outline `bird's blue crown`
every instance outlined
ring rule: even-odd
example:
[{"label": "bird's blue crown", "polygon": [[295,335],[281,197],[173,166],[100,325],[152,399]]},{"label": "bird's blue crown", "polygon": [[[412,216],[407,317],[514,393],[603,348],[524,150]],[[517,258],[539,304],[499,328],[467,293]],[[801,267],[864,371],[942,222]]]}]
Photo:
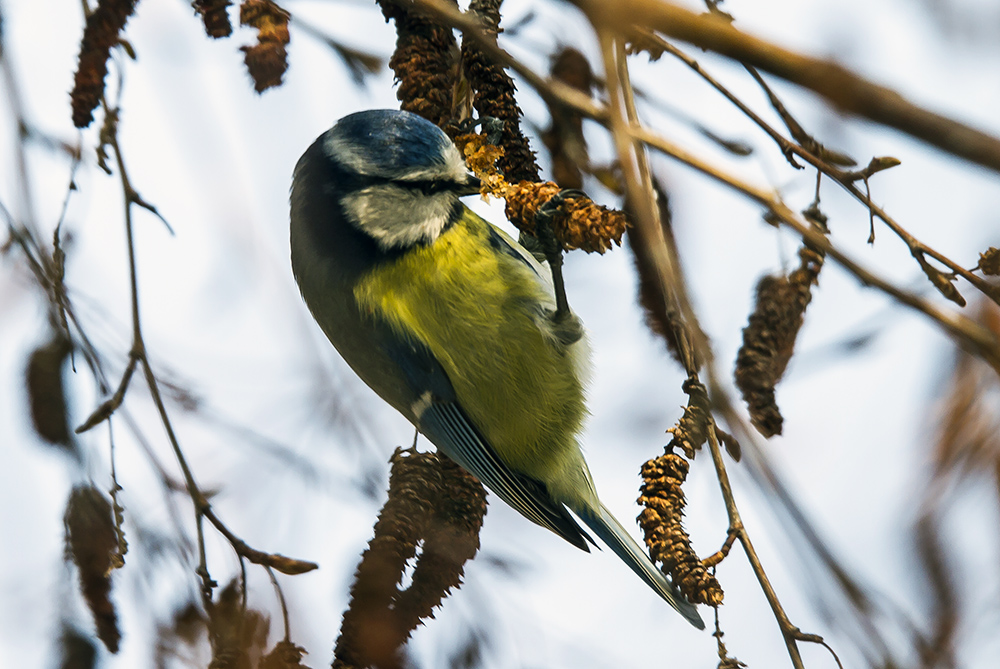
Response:
[{"label": "bird's blue crown", "polygon": [[388,178],[396,178],[447,166],[449,150],[456,151],[447,135],[432,123],[413,113],[395,110],[367,110],[345,116],[328,133],[326,144],[328,155],[344,167],[358,174]]}]

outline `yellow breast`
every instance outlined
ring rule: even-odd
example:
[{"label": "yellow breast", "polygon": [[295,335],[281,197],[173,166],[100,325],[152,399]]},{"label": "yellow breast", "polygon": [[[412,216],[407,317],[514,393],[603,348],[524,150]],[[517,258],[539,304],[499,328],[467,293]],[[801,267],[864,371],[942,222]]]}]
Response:
[{"label": "yellow breast", "polygon": [[496,251],[490,244],[490,224],[466,208],[465,214],[430,245],[414,247],[398,259],[380,266],[359,281],[354,295],[362,309],[383,317],[393,329],[425,344],[444,368],[463,408],[492,446],[511,467],[542,481],[555,462],[566,460],[570,450],[576,453],[576,438],[585,414],[583,390],[570,350],[547,333],[546,305],[552,303],[534,271],[519,259]]}]

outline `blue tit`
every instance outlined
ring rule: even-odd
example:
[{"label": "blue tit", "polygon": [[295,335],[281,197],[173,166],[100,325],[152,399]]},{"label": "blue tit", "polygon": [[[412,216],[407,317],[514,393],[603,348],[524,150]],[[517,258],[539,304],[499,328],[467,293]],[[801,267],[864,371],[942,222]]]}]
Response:
[{"label": "blue tit", "polygon": [[311,145],[296,165],[291,192],[291,262],[302,296],[322,330],[355,372],[434,444],[525,517],[586,551],[593,541],[570,512],[580,519],[655,591],[697,628],[705,628],[696,608],[679,593],[599,499],[578,442],[586,411],[582,376],[587,361],[582,336],[567,336],[567,327],[554,321],[555,304],[548,272],[515,241],[466,207],[458,198],[478,192],[476,178],[469,174],[458,150],[439,128],[413,113],[373,109],[346,116]]}]

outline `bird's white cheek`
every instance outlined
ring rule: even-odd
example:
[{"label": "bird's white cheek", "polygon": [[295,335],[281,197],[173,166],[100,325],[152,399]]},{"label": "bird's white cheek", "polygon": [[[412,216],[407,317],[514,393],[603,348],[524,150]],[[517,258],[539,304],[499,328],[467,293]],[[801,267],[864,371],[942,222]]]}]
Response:
[{"label": "bird's white cheek", "polygon": [[453,193],[444,192],[430,195],[390,185],[380,185],[369,187],[346,195],[342,201],[349,217],[354,225],[377,241],[382,248],[405,247],[415,243],[433,241],[447,225],[457,199]]}]

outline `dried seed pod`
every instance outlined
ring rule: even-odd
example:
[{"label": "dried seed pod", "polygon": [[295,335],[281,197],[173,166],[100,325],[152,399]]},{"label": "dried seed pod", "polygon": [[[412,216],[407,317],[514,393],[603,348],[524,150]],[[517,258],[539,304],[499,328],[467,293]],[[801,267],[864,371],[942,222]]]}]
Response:
[{"label": "dried seed pod", "polygon": [[436,453],[438,469],[441,474],[440,486],[436,492],[434,514],[427,528],[420,556],[414,569],[410,587],[399,595],[395,605],[401,631],[408,636],[423,619],[433,615],[432,611],[452,589],[460,585],[465,563],[474,557],[480,546],[479,533],[486,510],[486,495],[484,487],[477,479],[445,456]]},{"label": "dried seed pod", "polygon": [[[473,44],[471,40],[465,39],[462,48],[462,56],[466,77],[474,94],[473,105],[481,119],[491,117],[503,122],[500,138],[496,143],[504,149],[504,155],[500,158],[498,166],[509,182],[529,181],[538,182],[540,178],[535,156],[521,130],[522,112],[516,100],[514,83],[502,65],[495,62]],[[499,0],[471,0],[468,12],[480,16],[484,24],[484,32],[496,35],[499,31]]]},{"label": "dried seed pod", "polygon": [[363,667],[393,663],[397,654],[400,636],[396,617],[390,608],[398,592],[397,587],[407,563],[415,555],[418,543],[424,536],[434,510],[433,502],[440,479],[435,454],[421,453],[411,449],[397,449],[391,459],[392,469],[390,477],[388,498],[375,525],[374,536],[362,557],[351,590],[350,606],[343,616],[340,635],[336,643],[334,667]]},{"label": "dried seed pod", "polygon": [[119,35],[130,16],[134,13],[138,0],[100,0],[92,13],[87,16],[71,98],[73,124],[78,128],[85,128],[93,122],[93,110],[97,107],[104,92],[107,63],[111,48],[120,42]]},{"label": "dried seed pod", "polygon": [[672,440],[665,449],[669,452],[676,448],[680,448],[688,458],[693,459],[695,454],[708,439],[708,430],[711,425],[711,419],[710,404],[706,388],[696,377],[689,377],[681,387],[689,397],[689,402],[684,408],[684,413],[676,427],[669,429],[668,433],[672,434]]},{"label": "dried seed pod", "polygon": [[56,331],[48,342],[34,350],[29,358],[25,379],[32,422],[37,433],[48,442],[68,448],[72,446],[64,384],[63,367],[73,347],[70,342],[61,332]]},{"label": "dried seed pod", "polygon": [[[554,218],[553,233],[566,249],[581,249],[587,252],[603,253],[611,248],[613,243],[620,246],[627,223],[625,216],[621,212],[608,209],[584,197],[566,197],[558,209],[564,215]],[[533,235],[535,228],[535,216],[540,208],[562,190],[553,182],[536,183],[527,181],[523,181],[508,187],[504,195],[506,202],[505,213],[508,219],[523,232]]]},{"label": "dried seed pod", "polygon": [[752,423],[765,438],[781,433],[783,419],[775,401],[775,386],[782,376],[793,353],[796,337],[804,319],[805,310],[811,299],[811,288],[816,282],[825,257],[820,251],[804,246],[799,251],[800,267],[786,277],[765,276],[758,284],[755,308],[743,333],[743,342],[737,357],[735,379],[749,410]]},{"label": "dried seed pod", "polygon": [[300,662],[306,652],[303,648],[286,639],[277,643],[272,651],[262,658],[260,665],[260,669],[309,669]]},{"label": "dried seed pod", "polygon": [[112,586],[110,574],[114,568],[114,556],[118,546],[111,503],[97,488],[87,485],[74,488],[69,499],[64,517],[68,554],[78,568],[82,594],[94,617],[98,637],[113,654],[117,652],[121,636],[117,623],[116,611],[110,596]]},{"label": "dried seed pod", "polygon": [[398,83],[397,95],[402,110],[413,112],[443,128],[452,118],[452,96],[458,57],[458,48],[451,30],[438,24],[408,8],[413,6],[391,0],[377,0],[386,20],[394,19],[397,35],[396,48],[389,62]]},{"label": "dried seed pod", "polygon": [[250,46],[243,46],[244,60],[258,93],[281,84],[283,75],[287,69],[287,55],[286,46],[290,40],[288,25],[290,14],[271,0],[244,0],[240,7],[240,25],[254,27],[258,32],[257,44]]},{"label": "dried seed pod", "polygon": [[638,518],[651,558],[661,564],[661,569],[670,576],[672,581],[690,602],[717,606],[722,603],[724,594],[717,580],[704,566],[691,547],[690,540],[682,525],[685,497],[681,486],[686,478],[689,466],[688,462],[675,453],[667,453],[644,464],[641,471],[643,482],[638,502],[645,507]]},{"label": "dried seed pod", "polygon": [[231,0],[194,0],[191,4],[197,14],[200,15],[207,35],[216,39],[229,36],[233,32],[227,9],[232,4]]},{"label": "dried seed pod", "polygon": [[1000,276],[1000,249],[991,246],[986,252],[981,253],[977,269],[981,270],[985,275],[992,276]]},{"label": "dried seed pod", "polygon": [[[541,139],[551,156],[553,180],[563,188],[580,189],[583,185],[583,170],[589,168],[589,159],[587,145],[583,132],[583,119],[582,115],[563,106],[549,104],[549,111],[552,121],[550,127],[542,134]],[[589,62],[581,52],[571,47],[564,47],[553,57],[550,71],[552,78],[562,82],[589,96],[594,86],[594,77]]]}]

